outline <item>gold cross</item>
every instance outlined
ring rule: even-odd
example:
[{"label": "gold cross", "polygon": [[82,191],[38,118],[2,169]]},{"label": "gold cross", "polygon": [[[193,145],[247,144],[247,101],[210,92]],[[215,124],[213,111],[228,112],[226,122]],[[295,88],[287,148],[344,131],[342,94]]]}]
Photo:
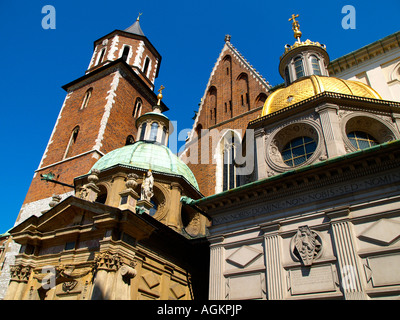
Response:
[{"label": "gold cross", "polygon": [[166,88],[162,85],[161,85],[160,89],[157,91],[161,94],[162,94],[162,90]]},{"label": "gold cross", "polygon": [[294,24],[296,22],[295,18],[299,17],[299,14],[295,15],[296,14],[292,14],[292,19],[291,17],[288,21],[294,20],[293,21]]}]

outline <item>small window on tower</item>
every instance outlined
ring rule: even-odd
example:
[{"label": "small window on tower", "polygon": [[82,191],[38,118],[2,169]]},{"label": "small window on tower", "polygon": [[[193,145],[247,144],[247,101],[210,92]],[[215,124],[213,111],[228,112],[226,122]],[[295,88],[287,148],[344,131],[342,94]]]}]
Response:
[{"label": "small window on tower", "polygon": [[86,108],[88,104],[92,94],[93,88],[89,88],[86,92],[84,98],[82,102],[81,109],[85,109]]},{"label": "small window on tower", "polygon": [[296,59],[295,57],[294,63],[296,75],[296,79],[298,79],[304,76],[304,69],[303,62],[301,57],[297,57]]},{"label": "small window on tower", "polygon": [[126,138],[126,142],[125,145],[130,145],[134,143],[135,141],[133,136],[131,135],[130,135]]},{"label": "small window on tower", "polygon": [[104,46],[101,51],[98,59],[96,65],[100,65],[98,64],[102,63],[105,53],[106,49]]},{"label": "small window on tower", "polygon": [[145,63],[144,66],[143,73],[147,76],[148,69],[149,67],[150,61],[149,57],[146,57]]},{"label": "small window on tower", "polygon": [[321,75],[321,72],[319,63],[318,59],[314,56],[311,56],[311,62],[313,73],[313,74],[317,75]]},{"label": "small window on tower", "polygon": [[161,144],[165,145],[167,133],[167,129],[164,125],[163,128],[162,133]]},{"label": "small window on tower", "polygon": [[130,47],[129,46],[125,46],[123,52],[121,59],[122,58],[126,63],[129,55],[130,49]]},{"label": "small window on tower", "polygon": [[134,118],[137,118],[141,116],[142,103],[143,105],[141,98],[137,98],[136,100],[134,109],[132,114]]},{"label": "small window on tower", "polygon": [[141,127],[141,131],[139,140],[143,141],[145,136],[147,124],[147,122],[144,122]]},{"label": "small window on tower", "polygon": [[74,147],[76,143],[80,128],[78,127],[80,126],[76,126],[72,132],[69,142],[67,147],[63,159],[68,158],[72,156],[74,152]]},{"label": "small window on tower", "polygon": [[152,141],[156,141],[157,139],[158,128],[159,126],[157,122],[153,122],[151,125],[150,135],[149,140]]}]

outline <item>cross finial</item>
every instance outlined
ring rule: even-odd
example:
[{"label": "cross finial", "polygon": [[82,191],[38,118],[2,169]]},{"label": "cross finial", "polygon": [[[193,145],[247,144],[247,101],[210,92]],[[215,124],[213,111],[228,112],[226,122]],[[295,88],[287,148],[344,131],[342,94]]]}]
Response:
[{"label": "cross finial", "polygon": [[293,20],[293,24],[294,23],[298,22],[294,19],[300,16],[298,15],[300,14],[295,15],[297,14],[292,14],[292,17],[287,21],[289,21]]},{"label": "cross finial", "polygon": [[292,17],[287,21],[289,21],[293,20],[292,25],[292,29],[294,32],[294,36],[300,43],[300,38],[302,34],[300,30],[300,26],[299,23],[295,18],[299,17],[299,14],[292,14]]},{"label": "cross finial", "polygon": [[142,13],[139,13],[137,19],[138,22],[140,19],[140,15],[141,17]]},{"label": "cross finial", "polygon": [[158,98],[158,102],[157,105],[160,105],[161,101],[161,100],[163,97],[162,93],[163,89],[164,89],[166,88],[162,85],[161,85],[159,90],[158,91],[159,93],[157,97]]}]

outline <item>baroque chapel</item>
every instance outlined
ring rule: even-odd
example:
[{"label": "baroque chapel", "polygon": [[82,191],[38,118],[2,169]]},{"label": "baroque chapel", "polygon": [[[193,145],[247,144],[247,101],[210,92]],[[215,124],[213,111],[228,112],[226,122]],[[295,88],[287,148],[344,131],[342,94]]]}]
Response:
[{"label": "baroque chapel", "polygon": [[[400,103],[395,101],[400,80],[400,62],[398,33],[381,40],[382,54],[371,45],[366,59],[362,49],[352,54],[354,63],[345,65],[341,57],[331,63],[326,45],[308,39],[303,41],[297,14],[290,19],[296,42],[285,46],[279,61],[279,72],[285,82],[273,88],[236,49],[228,36],[210,76],[183,153],[178,158],[168,147],[168,139],[174,129],[165,112],[169,109],[162,100],[163,85],[156,94],[155,83],[161,64],[161,56],[142,31],[138,20],[126,30],[116,30],[95,41],[92,58],[84,75],[63,87],[67,93],[47,146],[14,226],[7,234],[9,251],[0,278],[3,298],[12,300],[113,299],[131,300],[346,299],[399,298],[400,280],[397,270],[400,263],[399,141],[400,137]],[[375,84],[377,67],[358,70],[383,56],[390,62],[381,62],[382,70],[392,69],[387,87]]]}]

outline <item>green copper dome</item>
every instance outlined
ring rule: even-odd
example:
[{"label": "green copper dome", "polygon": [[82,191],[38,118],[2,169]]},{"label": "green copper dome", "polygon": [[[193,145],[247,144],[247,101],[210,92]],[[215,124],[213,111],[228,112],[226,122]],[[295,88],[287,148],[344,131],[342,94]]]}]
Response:
[{"label": "green copper dome", "polygon": [[159,172],[182,176],[193,186],[199,191],[199,188],[194,175],[187,165],[174,154],[172,152],[168,147],[156,143],[145,141],[138,141],[131,145],[128,145],[110,152],[98,160],[92,168],[93,169],[103,170],[118,165],[126,165],[143,169],[150,169]]}]

